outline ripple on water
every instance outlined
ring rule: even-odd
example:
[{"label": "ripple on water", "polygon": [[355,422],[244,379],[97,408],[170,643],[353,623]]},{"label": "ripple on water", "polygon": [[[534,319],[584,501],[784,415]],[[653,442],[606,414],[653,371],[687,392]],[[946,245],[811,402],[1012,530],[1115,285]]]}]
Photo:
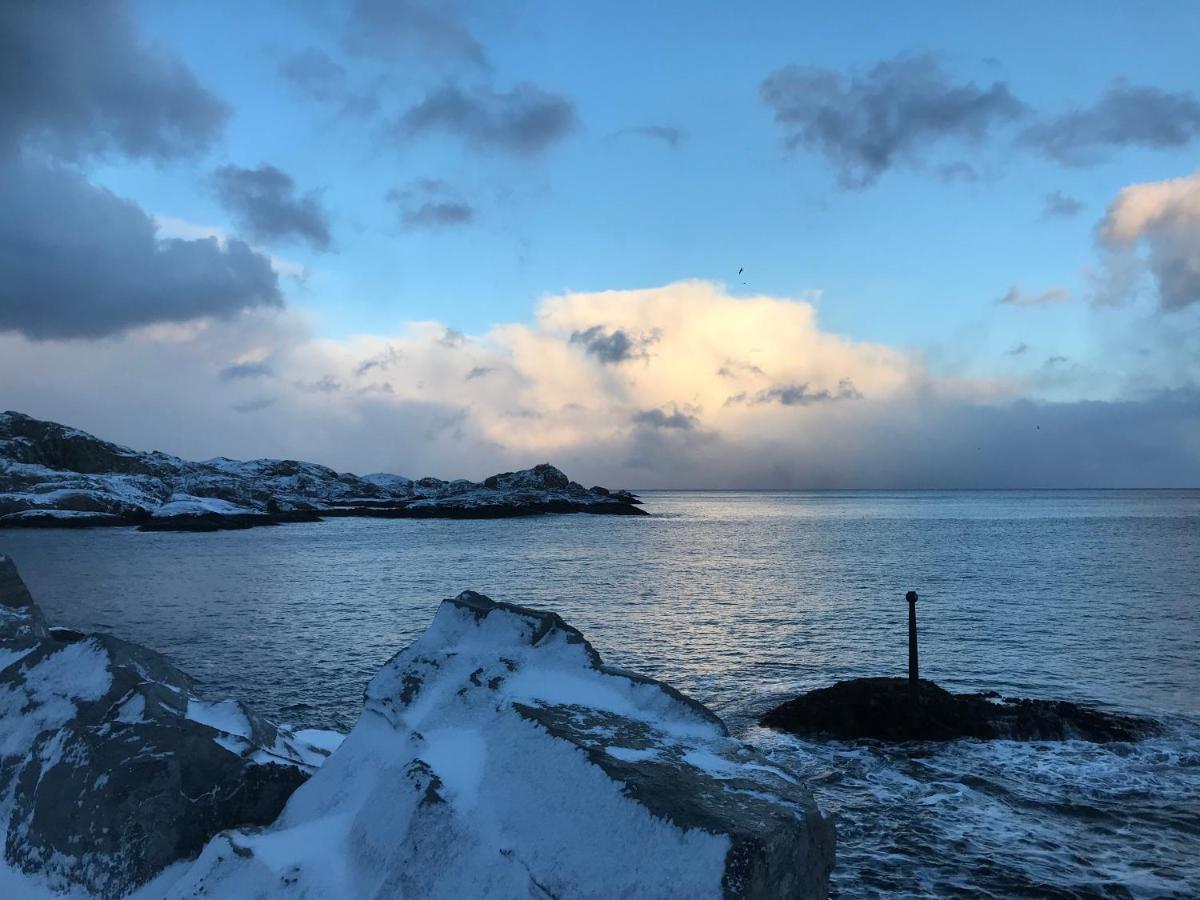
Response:
[{"label": "ripple on water", "polygon": [[[838,816],[839,844],[835,886],[839,897],[996,896],[1200,896],[1200,666],[1200,492],[1149,492],[736,494],[647,493],[652,518],[566,516],[489,522],[332,520],[325,523],[207,535],[145,534],[123,530],[2,532],[0,551],[13,555],[50,618],[59,624],[109,631],[165,652],[214,693],[242,697],[264,712],[301,725],[349,728],[357,716],[364,684],[384,662],[426,628],[438,600],[470,587],[501,600],[553,608],[586,634],[610,662],[665,679],[705,702],[810,780],[823,807]],[[952,690],[979,689],[1089,701],[1172,719],[1168,735],[1134,746],[957,743],[893,748],[820,745],[767,733],[748,724],[775,700],[846,677],[903,672],[906,589],[920,590],[922,672]]]}]

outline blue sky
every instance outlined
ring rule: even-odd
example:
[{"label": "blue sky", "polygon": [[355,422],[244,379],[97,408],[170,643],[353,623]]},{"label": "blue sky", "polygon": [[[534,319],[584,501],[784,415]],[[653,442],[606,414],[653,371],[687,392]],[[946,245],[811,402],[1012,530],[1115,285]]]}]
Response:
[{"label": "blue sky", "polygon": [[[1160,210],[1116,250],[1100,238],[1122,189],[1190,177],[1198,166],[1200,9],[1191,3],[911,4],[482,3],[425,4],[417,1],[314,2],[106,2],[147,57],[187,68],[201,92],[225,105],[229,116],[179,153],[149,153],[126,147],[64,157],[62,162],[160,221],[160,239],[195,239],[211,227],[272,257],[279,291],[244,311],[280,306],[303,321],[308,342],[385,341],[426,320],[479,340],[512,324],[537,329],[548,298],[663,287],[691,279],[716,284],[729,300],[761,295],[813,304],[821,332],[901,352],[942,385],[970,383],[970,401],[1107,402],[1194,388],[1197,320],[1188,280],[1169,303],[1160,277],[1173,265],[1200,286],[1199,230],[1175,208]],[[503,100],[524,84],[567,119],[523,150],[452,124],[405,130],[395,123],[443,89]],[[795,65],[840,85],[823,103],[848,122],[873,104],[900,138],[885,161],[868,173],[851,138],[815,120],[813,94],[786,88],[808,120],[781,122],[765,85]],[[249,173],[262,165],[292,179],[288,203],[309,197],[320,240],[293,224],[264,237],[247,229],[244,209],[219,190],[220,171]],[[19,136],[28,159],[61,122],[48,111]],[[1137,288],[1107,304],[1118,254],[1137,268]],[[441,224],[402,219],[425,203],[453,205],[459,219]],[[1154,103],[1102,109],[1106,91],[1147,90]],[[1057,146],[1080,159],[1054,159],[1028,132],[1056,124]],[[325,72],[305,89],[291,72],[299,60],[320,60]],[[231,342],[233,362],[283,354],[274,349]],[[665,403],[699,403],[680,387]],[[48,334],[17,324],[14,332],[42,341]],[[167,112],[154,127],[184,127]],[[42,26],[23,32],[31,42],[50,32]],[[1072,114],[1091,115],[1085,126],[1063,122]],[[1059,215],[1046,214],[1051,195],[1060,198]],[[663,323],[645,323],[644,344]],[[999,303],[1012,296],[1053,302]]]},{"label": "blue sky", "polygon": [[[866,339],[932,345],[954,339],[957,328],[983,318],[1003,342],[1024,340],[1029,323],[994,306],[1010,286],[1080,288],[1079,271],[1093,260],[1093,226],[1122,185],[1190,173],[1196,147],[1113,153],[1109,162],[1074,170],[998,147],[937,149],[935,157],[969,160],[984,172],[976,183],[945,183],[926,173],[893,169],[869,190],[843,191],[819,154],[786,150],[757,88],[770,71],[794,62],[853,72],[898,55],[935,53],[956,78],[985,85],[1001,79],[1030,104],[1056,111],[1090,102],[1117,76],[1171,90],[1191,90],[1200,71],[1188,32],[1200,39],[1200,11],[1190,4],[1058,4],[1034,17],[1026,4],[863,4],[850,11],[842,4],[593,4],[521,3],[463,12],[489,56],[491,71],[419,60],[382,61],[340,54],[335,11],[307,11],[302,4],[145,3],[139,10],[146,33],[176,49],[204,82],[236,110],[216,156],[243,166],[271,162],[323,196],[338,233],[336,253],[287,252],[315,271],[309,286],[290,288],[299,301],[321,311],[321,330],[336,334],[385,329],[409,319],[437,318],[465,331],[527,316],[540,295],[562,291],[641,287],[701,277],[784,297],[819,288],[825,325]],[[451,138],[389,139],[378,120],[341,115],[298,95],[279,74],[280,56],[312,47],[335,55],[358,86],[384,76],[395,83],[381,104],[394,109],[442,77],[509,85],[528,80],[573,100],[581,121],[577,132],[534,159],[508,159],[463,149]],[[148,165],[107,172],[104,182],[164,215],[233,228],[202,182]],[[476,224],[433,232],[404,231],[383,196],[390,187],[422,177],[447,179],[480,205]],[[1086,205],[1076,218],[1042,221],[1043,196],[1059,190]],[[618,132],[651,123],[685,131],[680,148]],[[1074,310],[1041,311],[1036,328],[1073,326]]]}]

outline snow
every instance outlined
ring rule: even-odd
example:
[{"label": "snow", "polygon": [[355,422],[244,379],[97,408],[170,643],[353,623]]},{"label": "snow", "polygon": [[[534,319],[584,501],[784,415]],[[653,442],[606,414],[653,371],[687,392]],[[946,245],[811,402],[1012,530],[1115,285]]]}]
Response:
[{"label": "snow", "polygon": [[[560,622],[493,605],[484,615],[478,594],[443,603],[426,633],[398,655],[369,683],[364,714],[327,762],[294,793],[276,822],[264,830],[230,832],[215,838],[166,896],[182,899],[202,887],[211,895],[268,898],[446,897],[505,898],[522,896],[720,898],[730,836],[677,826],[638,801],[568,735],[549,730],[522,710],[538,709],[573,720],[616,761],[675,767],[721,791],[727,779],[739,779],[729,791],[794,815],[793,805],[774,796],[788,785],[727,736],[719,720],[659,684],[603,668],[591,648]],[[629,747],[614,735],[637,731],[650,746]]]},{"label": "snow", "polygon": [[21,669],[23,679],[19,682],[0,686],[0,761],[27,753],[38,736],[44,730],[60,728],[76,714],[76,701],[94,701],[103,696],[111,686],[111,676],[107,668],[108,658],[103,648],[93,641],[82,641],[59,649]]},{"label": "snow", "polygon": [[195,698],[189,698],[186,715],[187,718],[226,733],[246,738],[250,738],[251,730],[250,724],[240,703],[234,700],[225,700],[213,703]]},{"label": "snow", "polygon": [[295,738],[303,743],[331,754],[344,742],[346,735],[342,733],[334,731],[314,729],[303,729],[293,732]]},{"label": "snow", "polygon": [[213,514],[224,515],[242,515],[255,513],[256,510],[213,497],[199,497],[182,493],[171,494],[169,501],[156,509],[153,514],[155,518],[172,516]]},{"label": "snow", "polygon": [[657,750],[651,749],[640,749],[617,746],[610,746],[606,748],[606,753],[615,758],[625,762],[643,762],[647,760],[660,758]]}]

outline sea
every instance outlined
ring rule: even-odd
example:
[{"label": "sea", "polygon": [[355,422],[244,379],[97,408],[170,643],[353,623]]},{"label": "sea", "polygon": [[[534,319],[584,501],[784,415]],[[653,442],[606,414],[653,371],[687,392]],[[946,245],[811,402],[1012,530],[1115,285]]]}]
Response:
[{"label": "sea", "polygon": [[[235,696],[267,715],[298,726],[350,729],[357,720],[365,681],[428,626],[440,600],[470,588],[500,600],[554,610],[582,631],[608,662],[668,681],[721,714],[736,734],[803,776],[839,831],[832,891],[836,897],[1200,897],[1200,491],[842,492],[643,492],[648,518],[570,515],[488,521],[349,519],[209,534],[145,533],[124,529],[2,531],[0,551],[12,556],[53,624],[109,632],[166,653],[212,697]],[[756,717],[786,697],[849,677],[906,674],[908,590],[918,591],[921,674],[952,690],[996,690],[1008,695],[1069,699],[1158,718],[1165,733],[1135,744],[963,742],[874,745],[802,740],[757,727]]]}]

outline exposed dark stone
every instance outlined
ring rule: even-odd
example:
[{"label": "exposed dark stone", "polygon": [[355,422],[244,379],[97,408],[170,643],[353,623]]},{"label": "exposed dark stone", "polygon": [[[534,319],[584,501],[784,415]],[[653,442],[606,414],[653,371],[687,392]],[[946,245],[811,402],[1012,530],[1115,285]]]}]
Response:
[{"label": "exposed dark stone", "polygon": [[950,740],[964,738],[1030,741],[1079,739],[1097,742],[1132,741],[1157,732],[1158,726],[1152,720],[1106,712],[1066,701],[1012,698],[1002,698],[997,694],[953,694],[924,679],[915,688],[904,678],[864,678],[842,682],[801,695],[774,708],[760,718],[761,725],[806,736],[828,737],[840,740],[876,739],[885,741]]},{"label": "exposed dark stone", "polygon": [[210,707],[197,697],[191,679],[158,653],[105,634],[87,635],[68,628],[48,628],[9,558],[0,556],[0,648],[11,662],[0,671],[0,692],[10,699],[0,710],[0,797],[9,798],[3,853],[10,865],[37,872],[56,888],[82,888],[99,897],[119,897],[147,881],[169,864],[195,855],[214,834],[229,827],[271,823],[293,791],[309,777],[313,748],[304,748],[289,734],[232,700],[221,706],[222,731],[192,716],[192,703]]}]

